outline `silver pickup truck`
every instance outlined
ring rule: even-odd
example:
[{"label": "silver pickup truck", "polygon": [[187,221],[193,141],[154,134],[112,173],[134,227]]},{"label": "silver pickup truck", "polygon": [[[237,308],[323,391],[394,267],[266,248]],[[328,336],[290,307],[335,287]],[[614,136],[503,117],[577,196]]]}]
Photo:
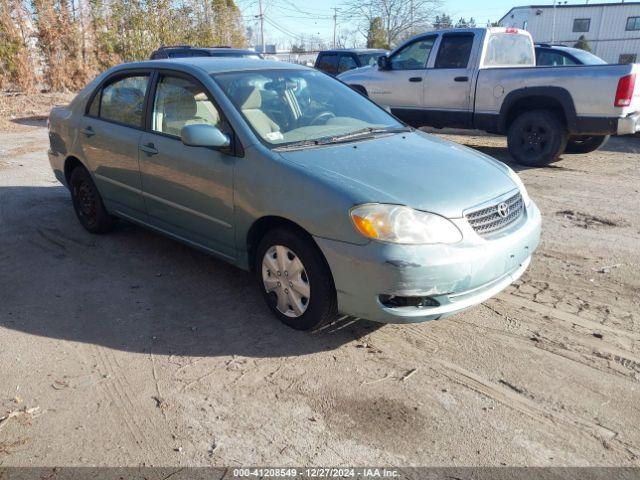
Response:
[{"label": "silver pickup truck", "polygon": [[390,108],[393,114],[411,125],[476,129],[507,135],[509,151],[516,161],[525,165],[542,166],[554,161],[563,153],[585,153],[595,150],[604,144],[610,135],[630,134],[640,130],[640,90],[634,87],[639,65],[600,65],[535,68],[534,46],[529,32],[512,28],[475,28],[434,31],[413,37],[379,60],[377,65],[344,72],[338,78],[379,104]]}]

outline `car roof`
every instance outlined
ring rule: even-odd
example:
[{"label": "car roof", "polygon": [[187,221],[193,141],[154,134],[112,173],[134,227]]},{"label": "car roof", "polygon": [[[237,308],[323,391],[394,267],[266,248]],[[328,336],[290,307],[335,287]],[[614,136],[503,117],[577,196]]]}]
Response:
[{"label": "car roof", "polygon": [[348,48],[350,49],[344,48],[346,49],[333,49],[320,51],[319,54],[330,53],[341,53],[341,52],[361,54],[368,53],[386,52],[389,51],[384,49],[362,48]]},{"label": "car roof", "polygon": [[563,45],[551,44],[535,44],[535,48],[543,48],[561,50],[567,51],[569,52],[578,50],[580,50],[576,48]]},{"label": "car roof", "polygon": [[117,69],[155,68],[156,69],[165,67],[172,69],[179,67],[186,71],[197,69],[210,74],[229,72],[256,70],[290,69],[291,70],[312,70],[308,67],[286,62],[248,58],[230,57],[182,57],[179,58],[151,60],[136,62],[132,62],[120,65]]},{"label": "car roof", "polygon": [[160,52],[173,51],[205,51],[215,53],[240,53],[253,54],[258,55],[258,52],[248,49],[241,48],[219,47],[198,47],[188,46],[173,46],[161,47],[156,50],[156,53]]}]

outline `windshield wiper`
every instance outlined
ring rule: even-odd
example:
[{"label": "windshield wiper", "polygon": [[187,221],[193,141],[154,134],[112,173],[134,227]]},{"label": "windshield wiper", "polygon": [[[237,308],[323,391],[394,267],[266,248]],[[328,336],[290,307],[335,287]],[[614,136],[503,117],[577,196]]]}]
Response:
[{"label": "windshield wiper", "polygon": [[298,149],[299,148],[319,146],[347,142],[358,139],[374,138],[376,135],[383,134],[390,134],[411,131],[411,127],[384,127],[382,128],[368,127],[340,135],[329,136],[311,140],[303,140],[289,143],[281,146],[275,147],[278,150]]},{"label": "windshield wiper", "polygon": [[328,143],[339,143],[344,141],[348,141],[359,138],[363,138],[374,137],[380,134],[389,134],[410,131],[409,127],[385,127],[381,128],[368,127],[341,135],[339,135],[328,137]]}]

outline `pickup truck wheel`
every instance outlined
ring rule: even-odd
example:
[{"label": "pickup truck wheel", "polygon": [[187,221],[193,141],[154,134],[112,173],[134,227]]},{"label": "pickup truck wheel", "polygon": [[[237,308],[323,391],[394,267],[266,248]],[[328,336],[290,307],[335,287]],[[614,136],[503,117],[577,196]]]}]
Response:
[{"label": "pickup truck wheel", "polygon": [[610,137],[609,135],[599,136],[594,135],[592,136],[570,136],[565,151],[567,153],[571,153],[582,154],[591,152],[596,150],[605,144]]},{"label": "pickup truck wheel", "polygon": [[524,112],[517,116],[509,127],[507,136],[509,152],[518,163],[529,166],[542,167],[556,160],[564,151],[567,143],[568,135],[566,129],[559,119],[552,112],[545,110],[534,110]]},{"label": "pickup truck wheel", "polygon": [[337,315],[337,302],[336,293],[331,273],[321,253],[311,240],[293,229],[285,228],[276,228],[265,235],[258,245],[255,266],[258,283],[264,298],[271,311],[286,325],[299,330],[313,330],[334,320]]},{"label": "pickup truck wheel", "polygon": [[74,169],[70,176],[69,183],[74,210],[82,226],[91,233],[97,234],[106,233],[113,229],[116,222],[115,217],[109,215],[105,208],[100,195],[88,171],[83,167],[78,166]]}]

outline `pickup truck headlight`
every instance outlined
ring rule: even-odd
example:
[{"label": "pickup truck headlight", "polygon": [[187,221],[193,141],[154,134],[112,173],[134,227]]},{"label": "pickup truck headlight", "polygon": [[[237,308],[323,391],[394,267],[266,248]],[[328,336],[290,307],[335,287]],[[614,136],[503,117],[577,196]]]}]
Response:
[{"label": "pickup truck headlight", "polygon": [[508,169],[508,173],[510,177],[514,182],[517,186],[520,191],[524,204],[527,208],[530,204],[531,200],[524,184],[518,175],[511,168],[507,167]]},{"label": "pickup truck headlight", "polygon": [[404,244],[421,244],[454,243],[462,240],[462,234],[452,222],[441,216],[431,213],[414,210],[410,207],[386,204],[365,204],[353,208],[350,213],[356,229],[365,237],[385,242]]}]

